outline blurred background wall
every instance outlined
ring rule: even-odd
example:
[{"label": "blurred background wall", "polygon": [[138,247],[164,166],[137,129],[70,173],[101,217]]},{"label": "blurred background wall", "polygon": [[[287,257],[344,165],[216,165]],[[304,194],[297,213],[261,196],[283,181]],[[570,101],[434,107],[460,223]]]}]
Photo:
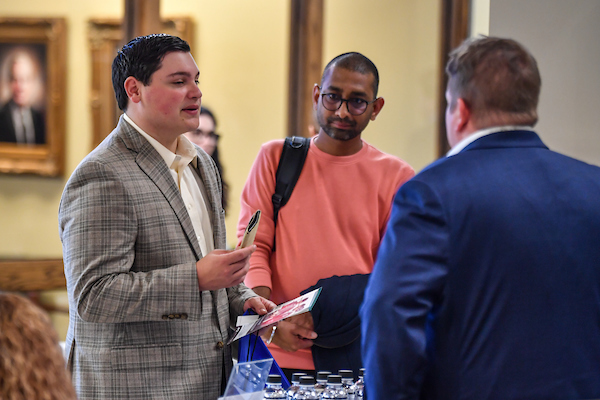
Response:
[{"label": "blurred background wall", "polygon": [[[214,111],[219,121],[220,150],[230,188],[230,207],[226,219],[229,245],[234,246],[240,194],[249,170],[261,144],[286,135],[290,14],[290,2],[283,0],[180,0],[161,2],[161,17],[190,17],[194,23],[193,54],[201,71],[200,82],[204,104]],[[441,0],[380,0],[369,2],[354,0],[324,0],[323,65],[336,55],[349,51],[359,51],[371,58],[378,67],[381,77],[380,94],[386,101],[382,114],[364,132],[364,139],[385,151],[405,159],[418,171],[437,157],[437,74]],[[471,0],[470,34],[489,34],[513,37],[527,45],[539,61],[543,81],[539,127],[542,138],[553,148],[591,163],[600,164],[599,111],[600,81],[597,71],[600,55],[599,29],[600,3],[596,0]],[[90,20],[104,18],[122,19],[124,8],[123,0],[90,1],[86,0],[24,0],[0,2],[0,17],[65,17],[67,25],[65,175],[59,178],[47,178],[31,175],[0,174],[0,259],[55,259],[63,257],[57,226],[57,213],[60,197],[66,180],[78,163],[92,149]],[[43,294],[43,301],[64,306],[67,298],[63,290]],[[53,314],[53,320],[63,338],[66,331],[67,315]]]},{"label": "blurred background wall", "polygon": [[[286,136],[290,13],[290,2],[282,0],[180,0],[161,2],[161,17],[190,17],[195,27],[192,51],[201,72],[200,84],[203,94],[202,102],[215,112],[219,122],[220,148],[226,178],[231,186],[230,207],[226,220],[229,244],[234,246],[240,193],[261,143]],[[385,98],[386,104],[378,119],[370,124],[363,136],[366,140],[385,151],[405,159],[418,170],[436,158],[437,81],[440,5],[439,0],[381,0],[369,3],[357,0],[326,0],[324,10],[323,65],[336,55],[349,51],[361,51],[378,66],[381,79],[379,95]],[[67,178],[84,156],[92,150],[90,19],[122,18],[124,14],[123,0],[106,0],[99,2],[75,0],[0,2],[0,16],[5,17],[65,17],[67,26],[66,98],[65,173],[62,178],[46,178],[33,175],[0,174],[0,259],[36,259],[61,258],[62,254],[57,225],[57,212],[62,191]],[[66,305],[66,297],[63,291],[45,293],[43,301]],[[66,315],[52,315],[62,337],[66,331]]]}]

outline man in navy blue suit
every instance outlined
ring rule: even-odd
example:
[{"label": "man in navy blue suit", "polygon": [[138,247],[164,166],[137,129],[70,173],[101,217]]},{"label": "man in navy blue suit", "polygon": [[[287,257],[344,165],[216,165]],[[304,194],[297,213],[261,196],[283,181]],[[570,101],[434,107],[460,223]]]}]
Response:
[{"label": "man in navy blue suit", "polygon": [[448,76],[446,122],[447,134],[452,150],[402,186],[395,197],[392,213],[362,305],[362,347],[368,399],[567,399],[600,398],[600,169],[549,150],[534,131],[541,81],[535,58],[514,40],[484,37],[468,40],[451,53],[446,70]]}]

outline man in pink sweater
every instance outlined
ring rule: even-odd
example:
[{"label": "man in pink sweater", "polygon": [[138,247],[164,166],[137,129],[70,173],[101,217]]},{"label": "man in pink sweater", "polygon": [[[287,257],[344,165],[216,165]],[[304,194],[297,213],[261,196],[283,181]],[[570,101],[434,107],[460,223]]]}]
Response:
[{"label": "man in pink sweater", "polygon": [[[259,208],[263,213],[255,241],[258,250],[250,258],[250,269],[244,282],[257,293],[279,304],[299,296],[301,292],[325,278],[370,273],[389,217],[393,198],[400,185],[414,176],[414,171],[406,162],[378,150],[361,139],[361,134],[371,120],[375,120],[384,105],[384,99],[377,97],[379,78],[377,69],[371,61],[360,53],[345,53],[335,58],[325,67],[320,85],[315,84],[313,91],[313,103],[320,129],[311,141],[303,169],[289,201],[279,212],[276,229],[273,220],[273,209],[271,198],[275,189],[275,176],[283,145],[283,140],[270,141],[262,146],[242,193],[238,235],[240,241],[251,214]],[[311,348],[318,345],[316,323],[309,312],[279,323],[275,331],[266,333],[270,351],[288,376],[295,371],[313,371],[322,367],[314,363]],[[338,365],[334,362],[326,365],[335,372],[339,369],[349,369],[349,365]],[[352,338],[353,352],[360,356],[360,340]],[[331,322],[324,309],[319,318]],[[362,293],[341,293],[342,296],[362,296]],[[358,320],[358,307],[351,312]],[[324,288],[321,299],[329,295]]]}]

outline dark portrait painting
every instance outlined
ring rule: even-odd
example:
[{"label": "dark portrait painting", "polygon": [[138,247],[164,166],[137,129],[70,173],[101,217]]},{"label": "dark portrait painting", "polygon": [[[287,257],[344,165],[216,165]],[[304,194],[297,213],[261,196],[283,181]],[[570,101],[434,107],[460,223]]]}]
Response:
[{"label": "dark portrait painting", "polygon": [[27,146],[42,145],[46,143],[46,74],[46,54],[47,46],[43,44],[0,43],[0,142]]},{"label": "dark portrait painting", "polygon": [[64,18],[22,18],[0,17],[0,173],[21,174],[33,174],[53,177],[60,176],[64,169],[66,110],[65,92],[66,88],[66,22]]}]

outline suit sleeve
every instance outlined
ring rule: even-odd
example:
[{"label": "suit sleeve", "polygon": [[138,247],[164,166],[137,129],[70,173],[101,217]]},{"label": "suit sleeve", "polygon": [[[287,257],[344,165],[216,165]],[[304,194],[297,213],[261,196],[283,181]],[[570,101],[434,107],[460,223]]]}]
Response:
[{"label": "suit sleeve", "polygon": [[427,317],[433,307],[440,303],[447,273],[448,243],[448,230],[443,208],[436,194],[425,184],[413,179],[402,186],[396,195],[387,229],[380,248],[375,266],[367,287],[363,304],[361,308],[363,361],[366,369],[367,392],[369,399],[419,399],[427,363],[426,349],[427,345],[426,330]]},{"label": "suit sleeve", "polygon": [[163,314],[186,312],[190,321],[200,319],[201,302],[194,262],[178,265],[168,265],[148,272],[135,271],[131,269],[135,259],[135,244],[138,233],[137,216],[131,200],[132,196],[118,175],[109,166],[96,162],[88,162],[81,165],[68,182],[62,197],[59,212],[59,229],[63,247],[63,253],[68,290],[78,314],[83,320],[99,323],[113,323],[161,320]]},{"label": "suit sleeve", "polygon": [[229,304],[230,314],[231,321],[230,322],[232,328],[236,328],[237,317],[243,314],[243,307],[246,301],[251,298],[258,296],[244,284],[242,283],[230,288],[227,288],[227,292]]}]

